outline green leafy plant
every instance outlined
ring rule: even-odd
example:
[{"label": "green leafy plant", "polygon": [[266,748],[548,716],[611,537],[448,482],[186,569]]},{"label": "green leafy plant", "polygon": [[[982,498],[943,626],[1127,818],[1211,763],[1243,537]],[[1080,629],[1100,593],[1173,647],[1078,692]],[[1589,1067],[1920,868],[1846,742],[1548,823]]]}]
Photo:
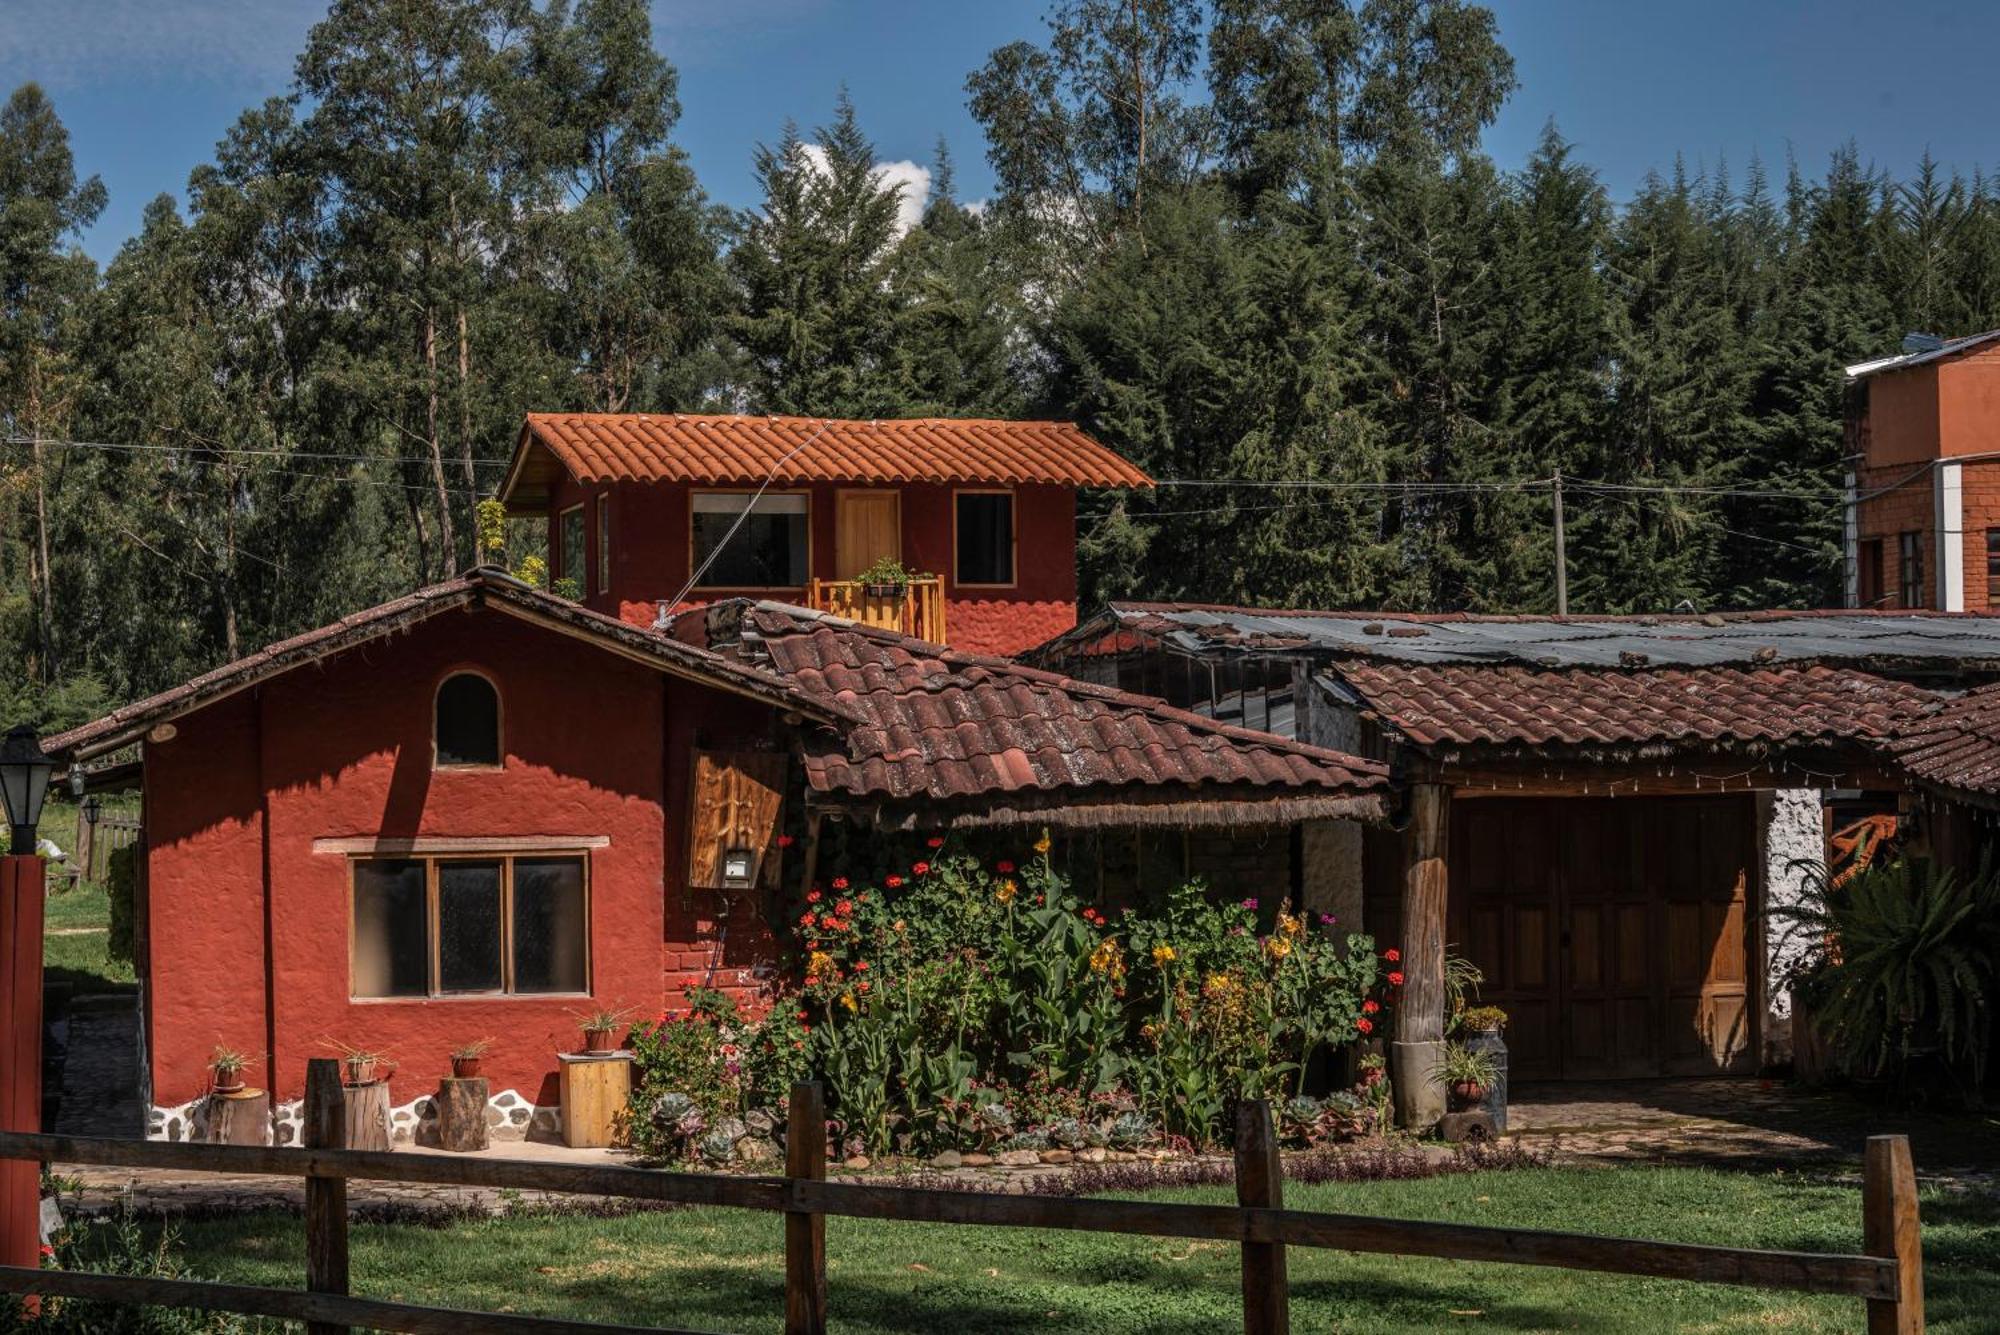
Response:
[{"label": "green leafy plant", "polygon": [[877,559],[855,577],[857,582],[865,586],[891,586],[899,590],[906,589],[913,579],[917,578],[916,574],[905,567],[895,558],[884,556]]},{"label": "green leafy plant", "polygon": [[1474,1051],[1454,1041],[1445,1045],[1438,1067],[1439,1078],[1448,1086],[1476,1087],[1483,1091],[1492,1088],[1498,1079],[1497,1064],[1490,1054]]},{"label": "green leafy plant", "polygon": [[1503,1009],[1492,1006],[1478,1006],[1465,1008],[1458,1014],[1457,1027],[1460,1032],[1471,1033],[1498,1033],[1505,1025],[1507,1017]]},{"label": "green leafy plant", "polygon": [[1785,940],[1800,940],[1805,948],[1791,975],[1796,994],[1813,1010],[1835,1067],[1854,1077],[1886,1079],[1903,1090],[1934,1073],[1966,1090],[1980,1088],[1992,1040],[1989,1003],[2000,967],[2000,886],[1987,864],[1968,875],[1937,869],[1923,859],[1899,858],[1872,864],[1836,885],[1815,865],[1802,866],[1804,891],[1799,903],[1772,912],[1786,927]]}]

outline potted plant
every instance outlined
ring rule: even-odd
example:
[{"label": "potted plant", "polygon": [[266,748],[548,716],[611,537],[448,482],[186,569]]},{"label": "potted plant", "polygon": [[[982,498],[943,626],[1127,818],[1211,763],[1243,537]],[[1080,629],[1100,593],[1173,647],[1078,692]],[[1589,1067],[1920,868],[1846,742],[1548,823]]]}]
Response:
[{"label": "potted plant", "polygon": [[471,1079],[478,1076],[484,1054],[490,1049],[494,1040],[490,1038],[482,1038],[456,1046],[449,1054],[453,1077],[459,1079]]},{"label": "potted plant", "polygon": [[1446,1045],[1439,1073],[1460,1110],[1475,1106],[1482,1102],[1497,1080],[1497,1071],[1491,1056],[1473,1050],[1461,1043],[1453,1042]]},{"label": "potted plant", "polygon": [[241,1091],[244,1087],[242,1075],[248,1064],[248,1058],[232,1049],[219,1045],[213,1049],[208,1065],[211,1075],[212,1089],[215,1094],[233,1094]]},{"label": "potted plant", "polygon": [[856,577],[867,597],[894,598],[903,596],[913,578],[912,574],[896,559],[884,556],[878,559]]},{"label": "potted plant", "polygon": [[576,1014],[587,1053],[609,1053],[617,1050],[616,1034],[633,1013],[630,1008],[600,1008]]},{"label": "potted plant", "polygon": [[332,1045],[340,1052],[345,1085],[357,1087],[374,1084],[386,1074],[387,1058],[383,1053],[367,1048],[345,1043],[336,1042]]}]

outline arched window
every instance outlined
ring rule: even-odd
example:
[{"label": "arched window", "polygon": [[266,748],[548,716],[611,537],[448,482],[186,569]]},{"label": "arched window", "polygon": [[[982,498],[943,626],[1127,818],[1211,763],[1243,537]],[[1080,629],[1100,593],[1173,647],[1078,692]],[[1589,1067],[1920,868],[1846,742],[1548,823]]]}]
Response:
[{"label": "arched window", "polygon": [[448,677],[437,690],[435,714],[435,764],[440,767],[493,767],[501,764],[499,698],[491,681],[474,672],[461,672]]}]

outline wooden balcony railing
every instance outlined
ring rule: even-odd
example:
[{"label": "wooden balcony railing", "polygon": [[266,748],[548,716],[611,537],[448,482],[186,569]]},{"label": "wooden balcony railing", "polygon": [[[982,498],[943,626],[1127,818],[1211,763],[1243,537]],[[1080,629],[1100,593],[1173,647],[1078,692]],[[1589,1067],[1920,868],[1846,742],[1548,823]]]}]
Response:
[{"label": "wooden balcony railing", "polygon": [[946,643],[945,601],[941,576],[913,577],[905,587],[868,585],[852,580],[811,580],[808,598],[812,607],[868,625],[886,628],[937,644]]}]

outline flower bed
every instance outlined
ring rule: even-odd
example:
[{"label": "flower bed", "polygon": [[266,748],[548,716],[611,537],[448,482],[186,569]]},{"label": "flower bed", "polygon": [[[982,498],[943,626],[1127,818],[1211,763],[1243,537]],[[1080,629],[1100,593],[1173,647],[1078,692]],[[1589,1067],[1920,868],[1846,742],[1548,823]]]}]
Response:
[{"label": "flower bed", "polygon": [[688,1013],[639,1026],[633,1034],[640,1075],[628,1114],[631,1143],[653,1157],[724,1162],[773,1158],[789,1085],[811,1075],[826,1081],[837,1155],[969,1153],[1057,1158],[1089,1151],[1186,1150],[1223,1143],[1238,1099],[1275,1099],[1288,1143],[1307,1147],[1367,1134],[1380,1124],[1389,1097],[1379,1058],[1361,1057],[1355,1087],[1308,1097],[1310,1074],[1333,1066],[1381,1023],[1400,977],[1368,937],[1254,897],[1221,902],[1198,881],[1175,887],[1147,906],[1110,913],[1079,901],[1052,862],[1046,837],[1018,860],[959,848],[933,837],[911,857],[886,858],[878,846],[861,852],[879,863],[804,889],[796,906],[798,966],[763,1017],[746,1017],[716,991],[690,987]]}]

